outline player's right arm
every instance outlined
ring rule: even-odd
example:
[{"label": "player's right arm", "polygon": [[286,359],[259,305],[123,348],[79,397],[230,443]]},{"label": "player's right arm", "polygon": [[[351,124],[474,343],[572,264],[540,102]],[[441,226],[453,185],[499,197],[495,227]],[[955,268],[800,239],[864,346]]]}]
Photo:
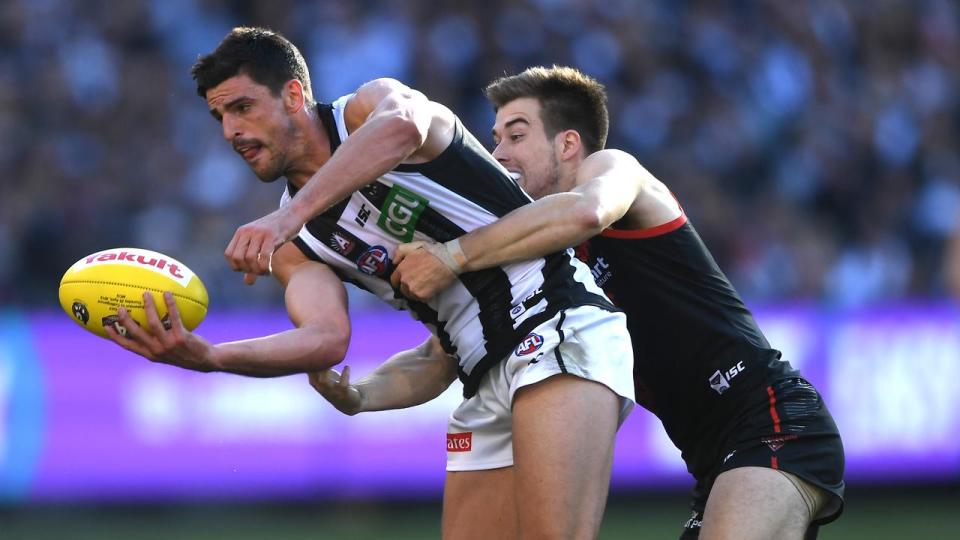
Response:
[{"label": "player's right arm", "polygon": [[127,330],[129,338],[122,337],[111,328],[107,330],[112,340],[119,345],[153,361],[201,372],[219,371],[257,377],[271,377],[324,370],[341,362],[346,353],[350,338],[350,328],[346,292],[341,281],[326,265],[309,260],[292,244],[285,244],[275,254],[273,260],[274,275],[284,285],[287,311],[296,328],[264,337],[214,344],[184,328],[174,301],[169,293],[164,295],[170,317],[170,329],[163,327],[149,294],[145,295],[148,329],[140,328],[122,308],[119,314],[120,322]]},{"label": "player's right arm", "polygon": [[430,401],[446,390],[457,376],[457,360],[446,354],[436,337],[432,337],[418,347],[395,354],[364,378],[351,385],[349,366],[345,366],[342,373],[330,369],[310,374],[310,385],[340,411],[348,415],[354,415],[360,412],[398,409],[410,407]]},{"label": "player's right arm", "polygon": [[354,192],[402,163],[420,163],[437,158],[449,145],[455,134],[456,118],[448,108],[428,99],[421,93],[394,79],[382,78],[363,84],[345,104],[344,119],[350,135],[325,164],[310,177],[288,204],[261,218],[238,228],[226,249],[225,256],[233,269],[247,274],[262,275],[269,273],[270,255],[281,245],[294,237],[304,224]]}]

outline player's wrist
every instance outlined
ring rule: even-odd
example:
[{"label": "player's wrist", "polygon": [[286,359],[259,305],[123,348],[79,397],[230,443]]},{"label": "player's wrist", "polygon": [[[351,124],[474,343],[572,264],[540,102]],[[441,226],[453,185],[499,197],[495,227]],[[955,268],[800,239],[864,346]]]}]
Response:
[{"label": "player's wrist", "polygon": [[285,227],[285,231],[291,238],[313,217],[314,213],[309,206],[306,201],[300,198],[294,197],[289,204],[278,210],[284,213],[283,223]]},{"label": "player's wrist", "polygon": [[466,256],[460,244],[459,238],[447,242],[443,244],[457,266],[458,271],[456,272],[458,275],[466,270],[466,268],[468,261]]},{"label": "player's wrist", "polygon": [[466,258],[459,244],[459,238],[440,244],[432,244],[427,247],[428,251],[440,260],[453,274],[458,275],[462,274],[465,270]]},{"label": "player's wrist", "polygon": [[367,401],[367,395],[362,391],[362,387],[359,383],[349,385],[347,392],[348,399],[346,405],[348,410],[344,411],[347,415],[352,416],[366,411]]},{"label": "player's wrist", "polygon": [[208,344],[209,349],[205,355],[206,361],[204,364],[206,368],[205,372],[224,372],[227,362],[227,354],[223,347],[215,345]]}]

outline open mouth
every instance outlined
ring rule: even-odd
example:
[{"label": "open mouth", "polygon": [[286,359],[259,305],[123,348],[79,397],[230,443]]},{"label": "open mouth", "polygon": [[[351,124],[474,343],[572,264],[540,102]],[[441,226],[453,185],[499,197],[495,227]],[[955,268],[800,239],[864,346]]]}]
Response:
[{"label": "open mouth", "polygon": [[262,146],[257,144],[250,145],[238,146],[234,149],[248,162],[252,160],[261,152]]}]

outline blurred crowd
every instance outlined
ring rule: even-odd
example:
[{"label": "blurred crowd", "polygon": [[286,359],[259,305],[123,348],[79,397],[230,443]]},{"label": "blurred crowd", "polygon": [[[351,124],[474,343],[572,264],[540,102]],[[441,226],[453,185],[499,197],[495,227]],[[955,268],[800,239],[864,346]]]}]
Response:
[{"label": "blurred crowd", "polygon": [[133,246],[162,251],[188,264],[206,281],[214,308],[278,304],[279,288],[265,280],[248,289],[228,268],[221,255],[235,228],[277,207],[282,185],[261,185],[225,142],[188,74],[196,55],[211,51],[233,25],[263,25],[283,33],[301,48],[311,69],[315,97],[327,102],[377,76],[394,76],[452,108],[482,141],[488,141],[493,114],[480,89],[493,78],[539,64],[570,64],[599,79],[608,88],[612,121],[608,145],[630,151],[674,191],[725,271],[749,301],[762,304],[809,299],[840,307],[855,307],[906,298],[932,298],[946,294],[946,248],[960,225],[960,11],[954,0],[660,1],[646,0],[327,1],[313,0],[5,0],[0,9],[0,304],[53,306],[61,272],[84,255],[108,247]]}]

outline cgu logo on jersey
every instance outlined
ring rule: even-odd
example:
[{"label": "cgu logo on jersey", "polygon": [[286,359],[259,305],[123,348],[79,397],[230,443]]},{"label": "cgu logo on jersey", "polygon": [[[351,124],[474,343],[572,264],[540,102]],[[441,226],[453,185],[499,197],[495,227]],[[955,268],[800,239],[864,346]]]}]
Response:
[{"label": "cgu logo on jersey", "polygon": [[463,433],[447,433],[447,452],[468,452],[472,450],[472,432],[467,432]]},{"label": "cgu logo on jersey", "polygon": [[745,370],[745,367],[742,362],[738,362],[738,363],[724,372],[717,370],[714,374],[710,376],[709,381],[711,388],[721,395],[730,388],[732,379]]},{"label": "cgu logo on jersey", "polygon": [[390,264],[390,260],[385,247],[377,245],[371,247],[358,258],[357,262],[357,266],[360,271],[368,275],[381,276],[385,275]]},{"label": "cgu logo on jersey", "polygon": [[381,208],[381,213],[377,222],[377,226],[402,242],[409,242],[413,238],[416,224],[421,214],[429,204],[428,200],[394,183],[389,191]]},{"label": "cgu logo on jersey", "polygon": [[516,349],[515,354],[517,356],[525,356],[533,353],[540,349],[544,342],[543,337],[535,333],[529,333],[523,340]]}]

